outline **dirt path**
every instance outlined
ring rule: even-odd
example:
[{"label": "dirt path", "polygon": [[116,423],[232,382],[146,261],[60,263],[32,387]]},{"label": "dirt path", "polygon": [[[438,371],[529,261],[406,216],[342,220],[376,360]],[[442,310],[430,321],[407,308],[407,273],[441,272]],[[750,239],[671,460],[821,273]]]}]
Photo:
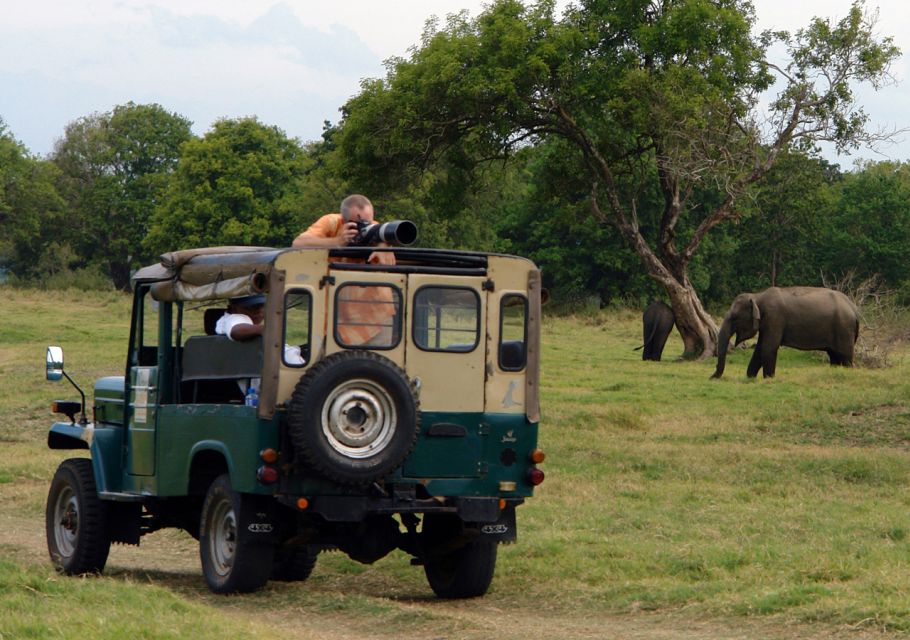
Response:
[{"label": "dirt path", "polygon": [[[433,630],[408,629],[406,638],[421,640],[526,640],[533,638],[557,638],[567,640],[830,640],[879,640],[899,637],[873,628],[832,627],[791,624],[768,618],[716,619],[694,619],[681,613],[612,615],[594,614],[585,611],[559,612],[532,610],[505,610],[484,599],[465,601],[375,598],[378,604],[404,619],[427,619]],[[330,612],[305,610],[300,606],[283,606],[288,600],[289,594],[282,595],[281,605],[263,607],[262,599],[225,598],[211,595],[206,591],[201,579],[196,542],[182,532],[164,531],[146,537],[139,548],[114,545],[107,566],[108,575],[143,579],[174,590],[219,609],[221,614],[246,619],[257,619],[282,628],[282,637],[306,640],[387,640],[402,637],[400,627],[395,634],[365,625],[363,617],[353,623],[348,616]],[[27,563],[47,563],[43,520],[0,513],[0,551]],[[307,585],[281,585],[282,589],[306,589]],[[346,597],[341,590],[337,597]]]}]

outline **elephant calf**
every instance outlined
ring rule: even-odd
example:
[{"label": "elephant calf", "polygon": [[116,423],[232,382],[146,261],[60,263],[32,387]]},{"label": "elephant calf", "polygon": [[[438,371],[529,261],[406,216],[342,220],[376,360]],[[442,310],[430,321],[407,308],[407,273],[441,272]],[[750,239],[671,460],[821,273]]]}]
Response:
[{"label": "elephant calf", "polygon": [[675,316],[671,307],[662,301],[652,301],[645,309],[643,313],[643,360],[660,361],[662,353],[669,335],[675,323]]},{"label": "elephant calf", "polygon": [[852,366],[855,346],[859,329],[859,316],[857,308],[844,294],[830,289],[813,287],[794,287],[782,288],[772,287],[759,293],[743,293],[736,297],[724,319],[718,337],[718,363],[712,378],[720,378],[724,370],[726,353],[731,335],[736,334],[736,345],[758,333],[758,341],[746,371],[749,378],[755,377],[761,367],[764,377],[774,377],[778,348],[783,345],[803,350],[823,350],[827,352],[832,365]]}]

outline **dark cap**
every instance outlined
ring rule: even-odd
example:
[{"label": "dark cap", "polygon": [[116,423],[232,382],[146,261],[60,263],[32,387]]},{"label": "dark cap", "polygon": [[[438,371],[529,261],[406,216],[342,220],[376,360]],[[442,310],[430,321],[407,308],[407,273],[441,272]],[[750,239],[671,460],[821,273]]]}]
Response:
[{"label": "dark cap", "polygon": [[230,303],[234,305],[246,307],[252,307],[264,305],[267,297],[263,294],[256,294],[254,295],[244,296],[232,298],[230,299]]}]

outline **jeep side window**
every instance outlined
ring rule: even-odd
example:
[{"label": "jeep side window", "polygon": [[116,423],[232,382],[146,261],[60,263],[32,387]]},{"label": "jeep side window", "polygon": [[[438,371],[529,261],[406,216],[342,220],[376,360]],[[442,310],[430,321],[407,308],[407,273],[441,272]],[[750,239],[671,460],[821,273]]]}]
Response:
[{"label": "jeep side window", "polygon": [[159,330],[159,303],[153,299],[147,287],[142,294],[142,302],[137,310],[140,316],[137,320],[137,326],[135,350],[135,365],[142,366],[153,366],[157,365]]},{"label": "jeep side window", "polygon": [[[299,347],[300,355],[305,363],[310,361],[311,309],[311,297],[308,291],[297,289],[289,291],[285,296],[284,331],[284,342],[291,347]],[[305,366],[305,364],[289,362],[283,355],[283,361],[286,366],[295,367]],[[288,352],[287,346],[284,352],[285,357]]]},{"label": "jeep side window", "polygon": [[390,349],[397,345],[400,339],[401,305],[401,293],[397,288],[389,285],[362,284],[345,284],[337,288],[335,300],[335,340],[341,346],[351,348]]},{"label": "jeep side window", "polygon": [[418,289],[414,297],[413,339],[418,348],[427,351],[471,352],[478,346],[480,332],[480,300],[477,292],[470,288],[450,287],[428,287]]},{"label": "jeep side window", "polygon": [[499,367],[505,371],[519,371],[525,368],[526,362],[527,326],[527,299],[523,296],[515,294],[507,294],[502,297],[500,308],[500,332],[499,355]]}]

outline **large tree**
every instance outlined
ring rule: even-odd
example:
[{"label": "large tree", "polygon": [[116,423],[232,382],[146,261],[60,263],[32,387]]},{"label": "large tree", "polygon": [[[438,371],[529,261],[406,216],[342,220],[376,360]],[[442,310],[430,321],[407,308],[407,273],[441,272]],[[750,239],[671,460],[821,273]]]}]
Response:
[{"label": "large tree", "polygon": [[219,120],[206,135],[185,145],[178,169],[170,182],[166,195],[156,209],[151,229],[145,245],[149,250],[164,251],[199,246],[222,245],[247,245],[288,246],[300,230],[301,180],[308,169],[304,151],[297,140],[289,137],[279,128],[262,124],[254,118]]},{"label": "large tree", "polygon": [[[344,109],[342,145],[356,170],[413,180],[428,163],[450,158],[489,159],[511,154],[516,148],[555,136],[566,141],[584,169],[593,217],[601,224],[613,224],[671,300],[688,356],[714,353],[718,328],[704,309],[689,275],[690,264],[710,230],[739,215],[738,203],[771,168],[784,150],[830,140],[843,149],[876,139],[877,134],[866,130],[866,117],[855,101],[854,84],[863,81],[877,87],[888,78],[888,66],[900,53],[889,40],[873,36],[874,18],[857,3],[841,21],[817,19],[797,33],[754,33],[754,10],[749,0],[581,0],[557,20],[552,0],[527,7],[517,0],[499,0],[474,20],[463,14],[451,16],[441,29],[431,24],[408,58],[389,61],[386,78],[368,81]],[[658,191],[661,205],[652,234],[646,235],[640,220],[642,197]],[[776,42],[787,52],[787,63],[771,64],[767,50]],[[777,94],[764,109],[760,97],[773,88]]]},{"label": "large tree", "polygon": [[60,190],[67,202],[76,249],[87,261],[104,265],[117,289],[129,289],[131,270],[148,260],[142,249],[142,241],[148,232],[152,211],[161,197],[179,158],[181,145],[192,138],[189,120],[156,104],[140,105],[129,103],[114,108],[111,112],[93,114],[79,119],[66,126],[64,137],[57,142],[51,158],[61,171]]}]

